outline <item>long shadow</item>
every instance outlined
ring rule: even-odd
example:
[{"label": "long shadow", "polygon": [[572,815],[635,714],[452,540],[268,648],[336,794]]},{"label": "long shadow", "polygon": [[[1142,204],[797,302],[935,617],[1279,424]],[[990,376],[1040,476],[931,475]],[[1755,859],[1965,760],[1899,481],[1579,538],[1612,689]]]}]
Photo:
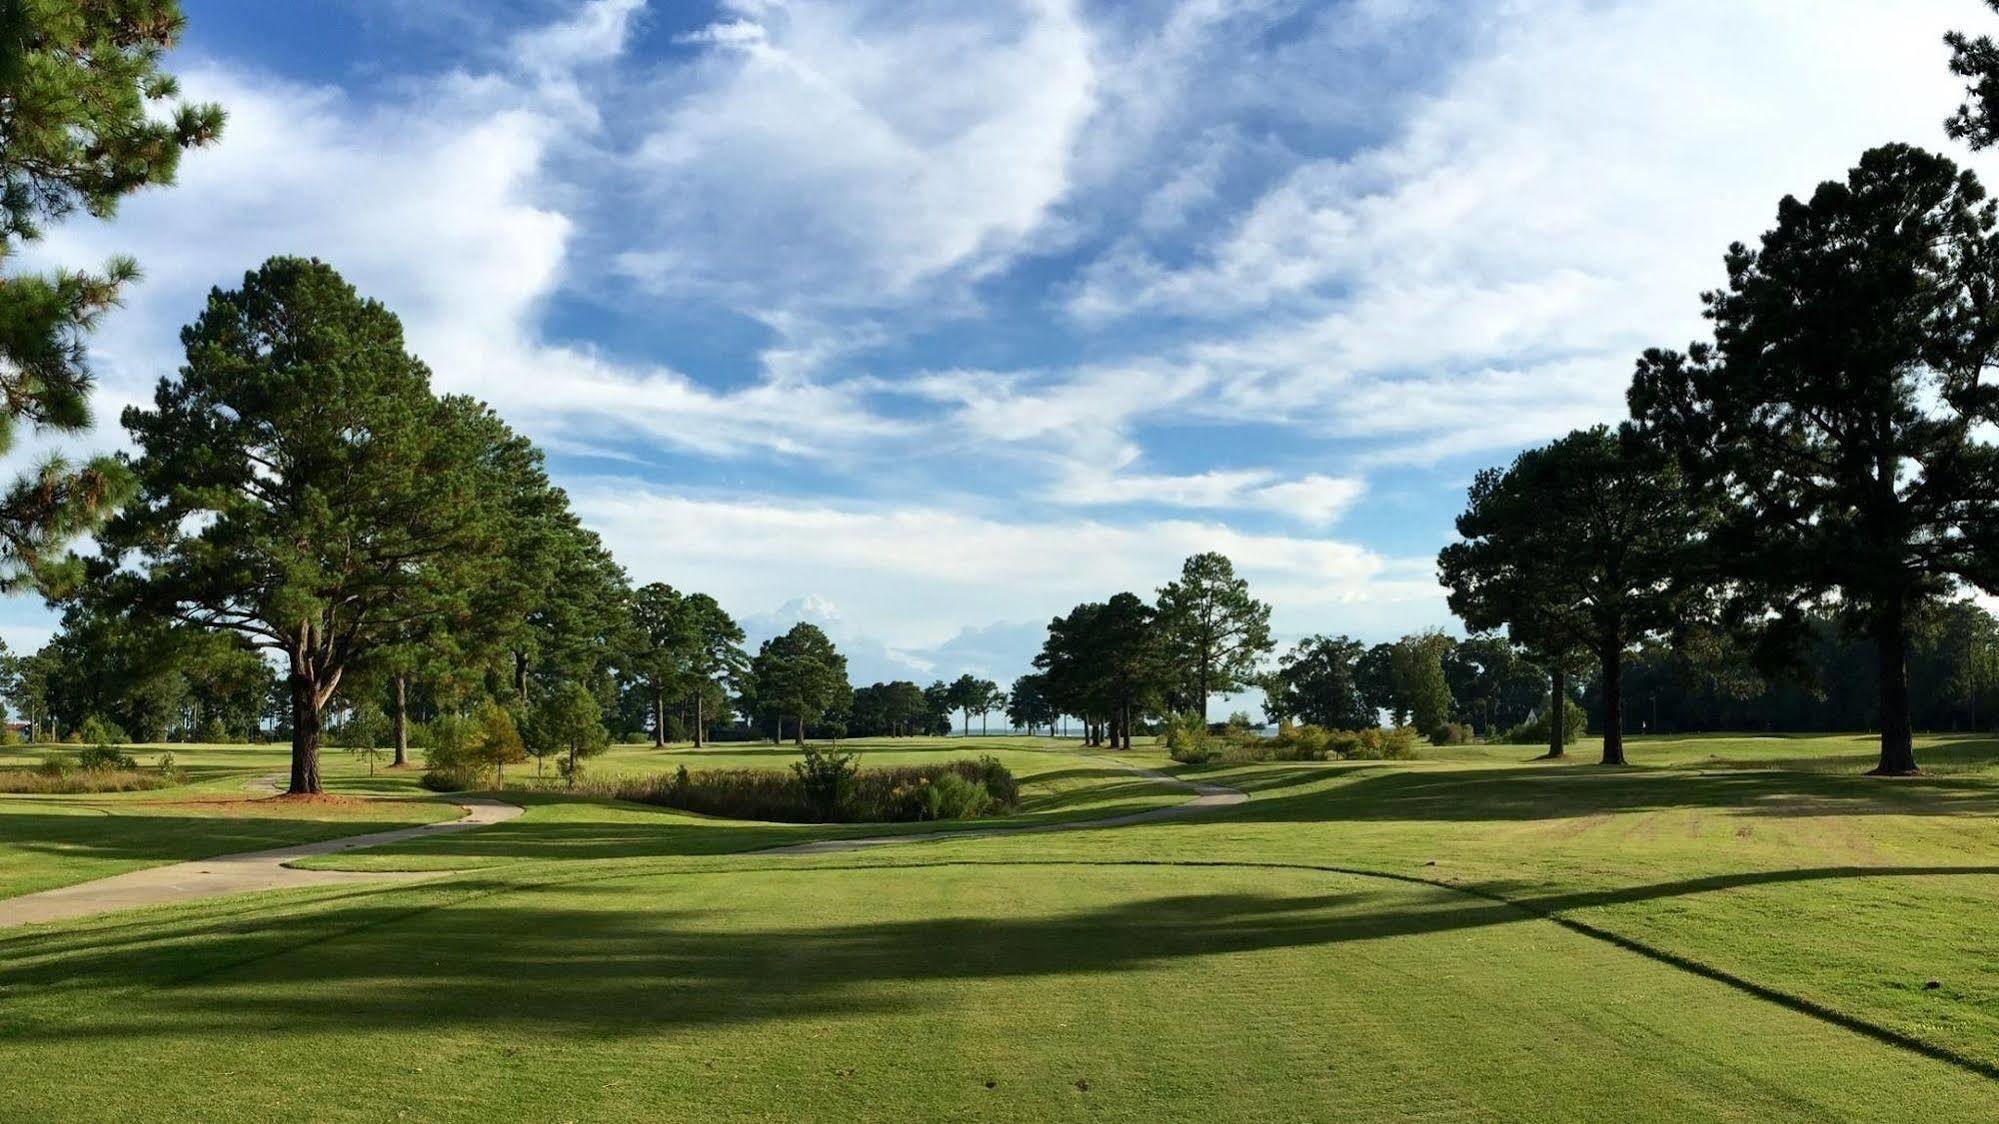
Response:
[{"label": "long shadow", "polygon": [[1287,769],[1271,784],[1225,770],[1183,774],[1189,778],[1209,778],[1247,788],[1254,798],[1199,822],[1439,821],[1444,822],[1515,821],[1686,808],[1723,810],[1733,815],[1783,817],[1827,814],[1953,816],[1999,813],[1999,785],[1988,779],[1949,774],[1892,780],[1837,773],[1772,769],[1577,765],[1546,768],[1499,766],[1484,768],[1380,768],[1369,770]]},{"label": "long shadow", "polygon": [[[644,898],[618,883],[662,878],[659,868],[541,884],[474,880],[370,894],[347,892],[260,908],[248,904],[194,918],[146,918],[0,939],[0,1008],[17,1041],[60,1041],[249,1031],[278,1022],[290,1029],[518,1027],[522,1032],[615,1034],[905,1009],[921,997],[880,983],[1087,975],[1133,971],[1178,958],[1307,947],[1545,920],[1832,1024],[1997,1079],[1999,1065],[1570,917],[1576,910],[1762,885],[1858,878],[1999,875],[1999,867],[1830,867],[1745,873],[1512,900],[1488,891],[1368,870],[1290,863],[1028,861],[796,867],[780,864],[705,874],[725,878],[757,872],[821,878],[834,871],[893,877],[928,868],[1130,868],[1299,871],[1338,877],[1325,893],[1179,892],[1045,916],[934,917],[886,922],[751,926],[712,912]],[[38,1005],[34,1012],[6,1011],[14,996]]]}]

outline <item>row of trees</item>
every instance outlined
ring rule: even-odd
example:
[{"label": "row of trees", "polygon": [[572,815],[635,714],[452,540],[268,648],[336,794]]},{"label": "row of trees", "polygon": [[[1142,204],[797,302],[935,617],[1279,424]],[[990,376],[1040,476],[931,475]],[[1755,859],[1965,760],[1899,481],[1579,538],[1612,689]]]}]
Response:
[{"label": "row of trees", "polygon": [[1034,660],[1038,674],[1014,685],[1020,725],[1037,726],[1065,713],[1082,719],[1087,744],[1129,748],[1134,724],[1151,715],[1194,713],[1205,719],[1210,695],[1240,690],[1256,678],[1261,659],[1272,649],[1268,605],[1255,599],[1226,556],[1206,552],[1186,559],[1179,578],[1160,589],[1152,603],[1126,591],[1101,602],[1084,603],[1052,621],[1042,651]]},{"label": "row of trees", "polygon": [[[1827,620],[1872,643],[1881,775],[1915,772],[1909,660],[1912,632],[1922,616],[1966,588],[1999,592],[1999,450],[1989,435],[1999,418],[1999,388],[1988,377],[1999,357],[1999,214],[1978,177],[1946,157],[1904,143],[1869,150],[1842,179],[1822,183],[1808,199],[1785,196],[1757,245],[1733,244],[1725,254],[1726,286],[1701,296],[1712,333],[1683,350],[1651,349],[1639,359],[1628,395],[1630,418],[1619,427],[1582,430],[1478,476],[1457,526],[1463,538],[1439,558],[1453,607],[1473,629],[1502,627],[1561,677],[1582,659],[1597,667],[1606,763],[1622,763],[1625,654],[1640,642],[1684,643],[1692,631],[1724,633],[1768,673],[1796,667]],[[1983,149],[1999,138],[1999,50],[1990,39],[1952,34],[1953,71],[1969,80],[1967,102],[1948,123],[1951,134]]]}]

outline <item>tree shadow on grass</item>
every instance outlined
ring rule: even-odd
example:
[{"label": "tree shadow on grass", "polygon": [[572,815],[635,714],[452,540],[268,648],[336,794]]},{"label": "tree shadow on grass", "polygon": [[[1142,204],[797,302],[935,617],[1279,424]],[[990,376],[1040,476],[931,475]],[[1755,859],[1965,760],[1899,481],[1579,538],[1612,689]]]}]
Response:
[{"label": "tree shadow on grass", "polygon": [[[782,865],[705,872],[700,878],[799,878],[795,887],[762,883],[754,906],[739,908],[733,895],[689,893],[685,877],[648,870],[542,884],[478,879],[373,893],[348,890],[232,903],[0,938],[0,1017],[16,1042],[190,1040],[280,1028],[290,1031],[383,1029],[616,1035],[913,1009],[931,1002],[910,984],[1040,977],[1079,978],[1140,970],[1184,958],[1304,948],[1533,922],[1559,925],[1893,1044],[1908,1047],[1990,1076],[1999,1074],[1989,1061],[1950,1050],[1561,916],[1577,910],[1757,886],[1857,878],[1999,876],[1999,867],[1831,867],[1744,873],[1510,901],[1405,877],[1292,863],[973,862],[799,868]],[[894,899],[897,883],[925,870],[982,868],[1010,881],[1039,870],[1053,900],[1066,903],[1086,868],[1119,901],[1036,913],[1008,895],[985,910],[908,919],[798,923],[795,916],[823,917],[828,902],[847,902],[833,916],[867,913],[853,902]],[[1290,894],[1239,889],[1242,873],[1274,870],[1323,875],[1322,891]],[[1174,893],[1132,896],[1143,866],[1170,880]]]},{"label": "tree shadow on grass", "polygon": [[[1278,784],[1251,788],[1253,799],[1202,819],[1244,822],[1401,821],[1515,821],[1688,808],[1716,810],[1743,816],[1791,816],[1831,814],[1949,816],[1999,813],[1999,786],[1986,779],[1949,775],[1890,780],[1827,772],[1666,767],[1499,768],[1380,768],[1358,776],[1321,773],[1309,778],[1287,773]],[[1310,780],[1345,781],[1307,789]],[[1284,794],[1285,786],[1305,790]]]}]

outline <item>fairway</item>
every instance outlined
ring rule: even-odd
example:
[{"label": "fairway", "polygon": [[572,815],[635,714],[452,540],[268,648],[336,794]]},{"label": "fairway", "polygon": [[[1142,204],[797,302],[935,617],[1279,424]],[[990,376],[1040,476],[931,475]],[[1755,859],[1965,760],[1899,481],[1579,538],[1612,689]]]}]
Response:
[{"label": "fairway", "polygon": [[[513,822],[305,862],[314,868],[448,870],[423,885],[350,885],[208,900],[0,934],[0,1050],[16,1115],[42,1120],[154,1117],[261,1120],[303,1103],[317,1119],[487,1119],[499,1104],[526,1119],[1489,1119],[1833,1119],[1988,1119],[1999,1063],[1999,974],[1986,954],[1999,888],[1994,852],[1999,742],[1958,740],[1924,746],[1949,772],[1888,783],[1855,776],[1866,738],[1633,740],[1635,769],[1527,762],[1515,747],[1436,749],[1419,762],[1177,767],[1142,746],[1128,760],[1247,791],[1248,802],[1157,823],[956,840],[911,824],[917,844],[819,856],[745,853],[867,826],[753,825],[533,792]],[[907,760],[998,750],[1021,772],[1027,795],[1013,826],[1126,814],[1189,796],[1048,738],[862,742],[862,755]],[[161,863],[238,837],[199,829],[231,818],[158,813],[189,795],[171,790],[67,802],[98,836],[67,848]],[[333,761],[331,788],[376,792],[366,823],[442,812],[397,778]],[[55,860],[23,830],[11,836],[19,865],[83,873],[105,858]],[[641,770],[696,756],[688,750],[618,749],[602,767]],[[247,747],[201,783],[210,794],[264,766]],[[5,798],[0,824],[40,820],[36,798]],[[171,1059],[140,1080],[75,1078],[120,1072],[134,1058]],[[786,762],[788,749],[704,752]]]}]

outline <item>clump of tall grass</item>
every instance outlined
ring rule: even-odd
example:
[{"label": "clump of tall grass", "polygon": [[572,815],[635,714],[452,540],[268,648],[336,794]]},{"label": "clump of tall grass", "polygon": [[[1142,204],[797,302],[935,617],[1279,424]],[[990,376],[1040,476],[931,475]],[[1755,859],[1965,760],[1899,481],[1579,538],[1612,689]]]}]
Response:
[{"label": "clump of tall grass", "polygon": [[993,757],[936,764],[857,768],[851,755],[808,751],[807,759],[788,771],[746,768],[690,771],[683,766],[675,772],[580,782],[574,791],[591,795],[657,805],[726,818],[801,823],[826,822],[900,822],[971,818],[1008,814],[1019,806],[1019,783],[1009,770]]},{"label": "clump of tall grass", "polygon": [[187,771],[173,766],[170,754],[155,768],[142,770],[130,756],[109,747],[101,746],[86,749],[77,754],[54,753],[32,768],[21,767],[0,769],[0,792],[22,794],[78,794],[139,791],[165,788],[186,783]]}]

